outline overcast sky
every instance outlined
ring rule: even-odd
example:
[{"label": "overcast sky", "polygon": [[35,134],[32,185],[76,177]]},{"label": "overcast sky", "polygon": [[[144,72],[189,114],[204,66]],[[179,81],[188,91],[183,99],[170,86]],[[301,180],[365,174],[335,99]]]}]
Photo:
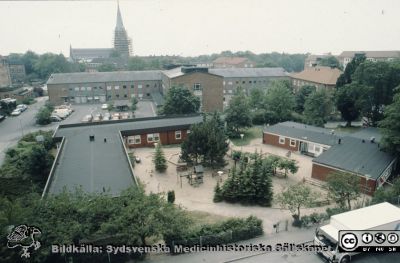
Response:
[{"label": "overcast sky", "polygon": [[[337,54],[344,50],[400,50],[400,1],[394,0],[237,0],[120,0],[120,6],[125,27],[133,43],[133,54],[138,55],[181,55],[188,56],[213,53],[225,50],[238,51],[249,50],[256,53],[264,53],[273,51],[291,53],[323,53],[330,52]],[[49,52],[69,54],[69,45],[82,48],[112,47],[112,40],[116,19],[117,1],[0,1],[0,55],[6,55],[11,52],[21,53],[30,50],[40,53]]]}]

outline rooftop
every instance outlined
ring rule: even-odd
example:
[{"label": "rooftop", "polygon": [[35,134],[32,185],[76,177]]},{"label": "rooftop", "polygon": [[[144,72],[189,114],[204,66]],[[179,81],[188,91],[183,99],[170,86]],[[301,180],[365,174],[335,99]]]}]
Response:
[{"label": "rooftop", "polygon": [[126,82],[148,80],[161,80],[161,75],[160,71],[156,70],[151,71],[126,71],[104,72],[90,72],[68,73],[54,73],[48,78],[47,84],[63,84],[86,83],[93,83],[116,82]]},{"label": "rooftop", "polygon": [[85,59],[104,58],[109,58],[111,54],[114,50],[113,48],[70,48],[70,57],[71,57],[75,59]]},{"label": "rooftop", "polygon": [[292,74],[291,77],[297,79],[323,84],[330,85],[336,85],[336,82],[339,77],[342,73],[339,69],[335,68],[319,66],[315,67],[309,68],[304,69],[302,72]]},{"label": "rooftop", "polygon": [[222,76],[226,78],[232,78],[237,77],[235,78],[252,77],[284,77],[288,76],[286,71],[283,68],[279,67],[270,67],[266,68],[223,68],[219,69],[213,68],[209,69],[209,72],[216,75]]},{"label": "rooftop", "polygon": [[341,57],[354,57],[355,55],[356,54],[363,53],[367,56],[365,57],[378,58],[400,58],[400,51],[399,51],[393,50],[395,51],[344,51],[338,56]]},{"label": "rooftop", "polygon": [[376,180],[385,170],[394,159],[394,157],[383,151],[379,144],[376,142],[370,142],[369,139],[363,139],[362,133],[358,139],[356,135],[347,136],[342,138],[341,144],[336,144],[313,160],[314,163],[322,164],[342,170],[358,174],[367,175]]},{"label": "rooftop", "polygon": [[[50,186],[49,192],[54,194],[62,191],[65,186],[67,190],[72,190],[77,186],[82,186],[83,190],[90,192],[99,192],[110,189],[112,195],[118,195],[121,191],[134,184],[134,182],[120,137],[120,132],[126,135],[137,132],[159,130],[166,130],[181,126],[190,125],[201,122],[203,118],[198,115],[194,116],[168,117],[158,117],[116,121],[109,121],[98,123],[60,125],[54,137],[65,137],[65,144],[55,171],[54,178]],[[89,140],[89,135],[94,135],[96,140],[92,141]],[[107,143],[103,142],[106,137]]]},{"label": "rooftop", "polygon": [[333,145],[337,143],[338,139],[343,137],[343,133],[333,132],[332,134],[332,130],[303,124],[289,121],[281,123],[269,126],[264,129],[264,133],[270,133],[284,136],[301,140],[308,141],[325,145]]}]

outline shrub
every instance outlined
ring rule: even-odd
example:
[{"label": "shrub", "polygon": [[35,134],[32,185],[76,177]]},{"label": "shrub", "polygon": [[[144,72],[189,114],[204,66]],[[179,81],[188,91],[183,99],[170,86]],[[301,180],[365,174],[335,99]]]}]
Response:
[{"label": "shrub", "polygon": [[328,217],[330,218],[331,216],[345,212],[349,211],[348,210],[347,208],[334,207],[336,208],[327,208],[326,211]]},{"label": "shrub", "polygon": [[174,203],[175,199],[175,193],[172,189],[172,191],[168,191],[167,194],[167,201],[170,203]]}]

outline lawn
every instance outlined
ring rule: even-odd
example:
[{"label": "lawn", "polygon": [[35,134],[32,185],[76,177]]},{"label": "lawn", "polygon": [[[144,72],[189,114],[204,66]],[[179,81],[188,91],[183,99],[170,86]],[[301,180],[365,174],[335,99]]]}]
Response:
[{"label": "lawn", "polygon": [[251,140],[259,138],[260,140],[262,137],[262,126],[255,126],[247,130],[242,134],[244,134],[243,139],[239,138],[231,139],[232,143],[236,146],[244,146],[250,144],[250,142]]},{"label": "lawn", "polygon": [[219,215],[201,211],[194,210],[196,211],[187,211],[188,216],[192,219],[195,226],[200,226],[206,224],[212,224],[221,222],[227,219],[229,219],[229,217],[227,217]]}]

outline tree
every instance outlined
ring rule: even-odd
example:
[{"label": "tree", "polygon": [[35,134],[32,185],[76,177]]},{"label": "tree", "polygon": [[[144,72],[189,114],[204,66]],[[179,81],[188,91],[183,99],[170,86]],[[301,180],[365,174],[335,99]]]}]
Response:
[{"label": "tree", "polygon": [[189,114],[198,112],[200,105],[200,99],[192,94],[189,90],[182,87],[171,87],[166,95],[164,105],[162,109],[162,113],[166,115],[181,114]]},{"label": "tree", "polygon": [[100,72],[107,72],[116,71],[117,69],[115,65],[111,63],[104,63],[106,64],[102,64],[96,69]]},{"label": "tree", "polygon": [[280,203],[282,208],[288,208],[295,220],[296,221],[300,219],[300,210],[302,207],[306,208],[311,207],[315,200],[316,196],[312,191],[310,187],[309,187],[304,184],[300,183],[295,185],[289,186],[286,190],[276,196],[278,203]]},{"label": "tree", "polygon": [[395,61],[393,62],[381,62],[383,61],[374,62],[366,61],[359,65],[353,75],[353,81],[365,86],[371,87],[368,93],[368,98],[366,99],[369,104],[364,110],[363,115],[368,118],[372,126],[376,126],[379,121],[383,119],[384,108],[392,102],[394,93],[394,89],[400,85],[400,62]]},{"label": "tree", "polygon": [[341,172],[334,172],[329,174],[327,178],[327,182],[329,194],[329,197],[333,199],[341,208],[345,208],[345,203],[347,202],[348,209],[351,210],[351,201],[357,199],[360,195],[360,178],[357,176],[349,173]]},{"label": "tree", "polygon": [[52,112],[46,107],[42,107],[37,113],[35,117],[36,117],[36,123],[40,125],[46,125],[50,123],[51,123],[51,117],[50,119]]},{"label": "tree", "polygon": [[308,96],[314,92],[316,91],[316,90],[315,86],[311,86],[307,85],[306,86],[302,86],[295,95],[295,102],[296,106],[295,107],[295,111],[301,114],[302,112],[303,114],[305,102]]},{"label": "tree", "polygon": [[245,162],[244,158],[241,160],[239,168],[234,167],[229,174],[228,177],[220,189],[219,184],[215,188],[214,200],[215,202],[223,200],[230,202],[239,202],[249,204],[256,204],[264,206],[270,206],[272,201],[273,195],[271,176],[272,176],[272,168],[263,161],[261,154],[255,153],[250,158],[248,163]]},{"label": "tree", "polygon": [[259,88],[253,88],[252,90],[251,88],[249,99],[249,105],[253,108],[257,110],[258,109],[262,109],[264,105],[264,103],[263,99],[265,95],[265,93],[263,89]]},{"label": "tree", "polygon": [[[294,96],[286,83],[281,81],[273,81],[271,85],[267,91],[265,99],[265,104],[266,108],[270,113],[274,115],[274,119],[278,122],[288,121],[291,117],[292,111],[295,105]],[[274,123],[269,123],[272,124]]]},{"label": "tree", "polygon": [[304,112],[305,121],[309,124],[323,127],[325,122],[326,124],[327,118],[332,111],[332,100],[330,94],[323,89],[321,89],[310,94],[305,101]]},{"label": "tree", "polygon": [[336,68],[341,68],[340,62],[339,61],[336,57],[332,56],[327,56],[329,57],[324,57],[319,60],[319,65],[324,66]]},{"label": "tree", "polygon": [[34,65],[34,70],[38,77],[42,79],[46,79],[53,73],[65,73],[70,72],[72,71],[70,63],[68,63],[66,59],[62,54],[58,55],[56,55],[51,53],[48,53],[41,55]]},{"label": "tree", "polygon": [[132,97],[131,102],[131,111],[134,112],[137,110],[138,99],[136,97]]},{"label": "tree", "polygon": [[160,172],[164,172],[167,168],[167,164],[164,153],[161,146],[161,143],[157,143],[155,148],[155,152],[153,158],[153,163],[154,161],[156,171]]},{"label": "tree", "polygon": [[384,118],[379,124],[383,134],[383,140],[382,140],[384,148],[391,153],[395,154],[396,156],[400,157],[400,93],[398,93],[394,96],[393,103],[387,106],[384,114]]},{"label": "tree", "polygon": [[397,204],[399,199],[400,193],[400,180],[398,177],[393,183],[393,185],[388,189],[385,187],[381,187],[375,191],[374,195],[372,199],[372,203],[375,204],[383,202],[389,202],[395,204]]},{"label": "tree", "polygon": [[202,162],[213,167],[219,167],[225,165],[224,157],[228,149],[227,137],[226,136],[222,121],[218,113],[213,113],[212,115],[205,119],[202,123],[193,125],[191,127],[191,131],[186,140],[181,145],[182,158],[187,161],[196,163]]},{"label": "tree", "polygon": [[369,105],[367,99],[368,101],[368,94],[371,89],[361,84],[355,83],[350,83],[352,84],[347,84],[338,88],[335,95],[336,99],[336,107],[340,112],[342,117],[346,122],[346,126],[349,127],[351,126],[351,122],[357,120],[360,116],[362,111]]},{"label": "tree", "polygon": [[341,74],[337,80],[336,85],[337,88],[344,86],[344,85],[352,83],[352,76],[356,70],[358,66],[366,60],[366,58],[365,54],[356,54],[353,58],[351,62],[347,64],[347,65],[344,72]]},{"label": "tree", "polygon": [[167,194],[167,199],[168,203],[174,203],[175,199],[175,193],[173,189],[172,191],[168,191]]},{"label": "tree", "polygon": [[295,160],[288,159],[282,158],[281,158],[278,163],[278,168],[284,170],[285,172],[285,177],[287,177],[287,173],[290,171],[293,175],[294,174],[298,171],[299,166],[297,165]]},{"label": "tree", "polygon": [[250,107],[248,99],[245,95],[242,89],[239,89],[235,95],[233,96],[225,113],[226,114],[225,121],[226,121],[228,130],[231,136],[238,137],[241,129],[245,129],[252,126]]}]

